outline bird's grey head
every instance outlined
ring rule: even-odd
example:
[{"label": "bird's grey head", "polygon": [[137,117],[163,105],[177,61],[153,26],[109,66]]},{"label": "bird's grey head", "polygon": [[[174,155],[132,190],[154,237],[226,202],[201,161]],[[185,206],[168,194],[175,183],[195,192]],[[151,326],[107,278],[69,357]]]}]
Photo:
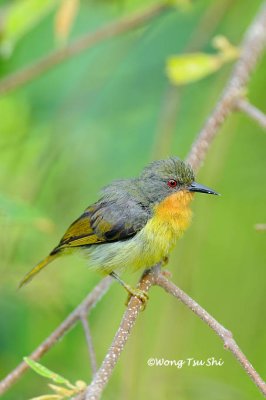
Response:
[{"label": "bird's grey head", "polygon": [[173,157],[163,160],[155,161],[150,164],[144,169],[139,178],[139,184],[142,190],[153,204],[160,202],[165,198],[174,193],[183,190],[189,190],[190,185],[194,182],[194,173],[191,167],[177,157]]},{"label": "bird's grey head", "polygon": [[146,167],[144,169],[139,178],[132,179],[116,180],[102,190],[103,198],[110,202],[114,201],[122,207],[127,203],[129,204],[130,201],[141,204],[148,208],[153,208],[154,205],[159,203],[169,196],[179,191],[185,190],[192,192],[199,192],[213,194],[218,194],[211,189],[195,182],[194,172],[190,166],[175,156],[167,159],[152,162]]},{"label": "bird's grey head", "polygon": [[211,189],[195,182],[195,178],[194,173],[190,165],[176,157],[172,157],[167,159],[153,162],[145,168],[140,176],[138,181],[142,191],[143,191],[151,204],[159,203],[167,197],[176,192],[185,190],[191,192],[200,192],[210,194],[218,194]]}]

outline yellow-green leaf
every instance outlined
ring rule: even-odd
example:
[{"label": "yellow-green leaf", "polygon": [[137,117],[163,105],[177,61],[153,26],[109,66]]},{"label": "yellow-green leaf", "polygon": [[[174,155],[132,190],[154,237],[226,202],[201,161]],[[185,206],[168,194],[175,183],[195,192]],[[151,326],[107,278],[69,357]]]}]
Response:
[{"label": "yellow-green leaf", "polygon": [[80,0],[62,0],[59,8],[56,14],[55,19],[55,33],[58,40],[62,42],[66,40],[68,37],[75,20],[80,4]]},{"label": "yellow-green leaf", "polygon": [[4,19],[2,36],[1,39],[1,45],[0,49],[3,55],[7,56],[11,53],[15,43],[29,30],[34,26],[57,4],[58,0],[19,0],[11,4],[8,10]]},{"label": "yellow-green leaf", "polygon": [[67,379],[56,373],[52,371],[40,364],[27,357],[24,357],[24,361],[37,373],[40,375],[52,380],[56,383],[61,384],[63,384],[72,389],[76,388],[67,380]]},{"label": "yellow-green leaf", "polygon": [[226,37],[220,35],[213,38],[213,47],[219,51],[214,54],[209,54],[200,52],[196,53],[191,53],[180,55],[172,56],[168,58],[166,66],[166,72],[169,79],[174,85],[181,85],[196,81],[205,77],[206,76],[211,74],[218,70],[222,65],[238,58],[239,54],[239,50],[228,41]]},{"label": "yellow-green leaf", "polygon": [[63,399],[61,395],[49,394],[47,395],[43,395],[29,399],[32,400],[61,400]]},{"label": "yellow-green leaf", "polygon": [[85,382],[81,380],[77,380],[75,383],[76,386],[78,390],[82,391],[83,389],[84,391],[87,386],[86,382]]},{"label": "yellow-green leaf", "polygon": [[178,56],[173,56],[168,59],[166,69],[167,75],[171,82],[176,85],[180,85],[196,81],[214,72],[221,66],[221,62],[220,58],[216,55],[210,55],[203,53],[195,53],[191,54],[186,54]]},{"label": "yellow-green leaf", "polygon": [[48,384],[48,385],[56,394],[61,396],[64,397],[69,397],[78,392],[78,391],[75,387],[75,391],[73,388],[73,390],[67,389],[64,387],[52,384]]}]

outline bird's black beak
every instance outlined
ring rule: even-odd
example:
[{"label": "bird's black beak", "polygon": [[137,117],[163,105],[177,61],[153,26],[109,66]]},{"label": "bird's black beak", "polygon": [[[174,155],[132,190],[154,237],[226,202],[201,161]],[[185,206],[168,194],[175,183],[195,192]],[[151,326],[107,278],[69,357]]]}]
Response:
[{"label": "bird's black beak", "polygon": [[192,192],[199,192],[209,194],[215,195],[219,195],[220,194],[207,187],[198,183],[194,182],[192,182],[188,188],[189,191]]}]

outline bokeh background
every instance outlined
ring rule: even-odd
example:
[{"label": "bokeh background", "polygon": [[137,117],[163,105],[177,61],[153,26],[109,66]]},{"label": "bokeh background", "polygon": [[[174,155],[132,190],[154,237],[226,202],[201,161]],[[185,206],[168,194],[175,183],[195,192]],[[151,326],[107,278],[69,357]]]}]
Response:
[{"label": "bokeh background", "polygon": [[[0,243],[1,247],[0,314],[0,378],[4,377],[52,331],[99,281],[100,277],[87,269],[85,261],[73,256],[58,260],[21,291],[16,290],[20,278],[53,248],[71,222],[91,203],[97,199],[99,189],[113,179],[136,176],[149,161],[171,155],[186,156],[195,137],[216,102],[232,68],[230,63],[203,80],[178,88],[171,86],[165,72],[166,59],[171,55],[192,51],[214,52],[210,42],[215,35],[222,34],[237,46],[262,1],[224,0],[199,0],[189,7],[186,2],[166,12],[139,28],[101,43],[53,69],[21,88],[0,97]],[[224,125],[198,175],[198,180],[223,194],[220,198],[197,195],[193,204],[194,218],[191,228],[179,242],[170,260],[169,268],[173,275],[173,281],[186,291],[232,332],[240,346],[262,376],[266,376],[266,328],[265,320],[266,298],[266,233],[255,231],[254,224],[266,222],[265,202],[266,136],[262,129],[244,115],[235,113]],[[255,400],[263,397],[230,353],[224,350],[221,342],[210,329],[181,304],[158,288],[152,288],[147,309],[141,314],[102,399],[132,399],[229,400]],[[43,12],[34,12],[24,28],[25,14],[17,17],[14,30],[5,30],[5,18],[16,1],[0,1],[2,39],[0,71],[2,77],[18,70],[54,49],[66,45],[58,36],[55,22],[60,4],[54,1],[46,9],[42,0]],[[42,359],[41,363],[71,380],[91,380],[91,371],[82,329],[79,324]],[[66,42],[98,28],[122,16],[151,5],[153,1],[84,1],[80,2],[78,12]],[[115,333],[124,310],[125,292],[116,282],[89,317],[98,363],[102,360]],[[49,392],[47,381],[29,370],[23,377],[2,399],[22,400]],[[225,362],[222,367],[174,368],[147,367],[147,360],[151,357],[170,359],[205,359],[212,356]],[[265,85],[266,57],[263,57],[253,75],[248,90],[250,100],[265,112]],[[140,275],[134,274],[123,277],[134,285]]]}]

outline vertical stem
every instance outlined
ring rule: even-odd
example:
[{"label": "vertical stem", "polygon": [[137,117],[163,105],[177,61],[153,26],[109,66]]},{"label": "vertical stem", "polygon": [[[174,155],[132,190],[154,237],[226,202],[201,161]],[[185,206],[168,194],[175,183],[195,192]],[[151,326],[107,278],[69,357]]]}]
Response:
[{"label": "vertical stem", "polygon": [[82,313],[80,316],[80,318],[83,328],[85,336],[88,349],[89,356],[91,364],[92,372],[93,372],[93,376],[95,375],[97,371],[97,367],[96,356],[92,340],[92,336],[90,330],[89,324],[87,319],[87,315],[86,313]]}]

